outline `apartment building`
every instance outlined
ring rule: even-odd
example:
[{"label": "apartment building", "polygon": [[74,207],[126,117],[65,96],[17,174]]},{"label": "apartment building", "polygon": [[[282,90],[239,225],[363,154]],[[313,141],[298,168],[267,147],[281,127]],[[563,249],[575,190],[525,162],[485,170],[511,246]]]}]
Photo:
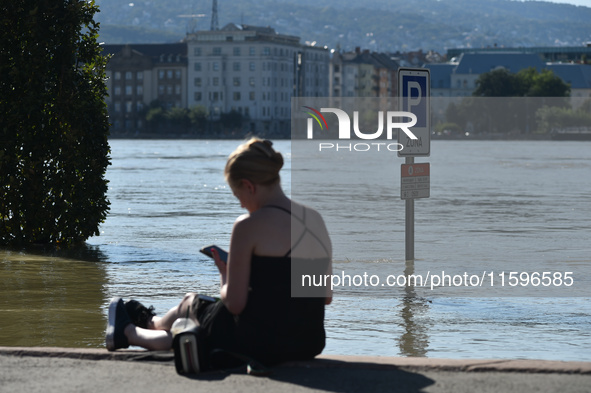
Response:
[{"label": "apartment building", "polygon": [[114,133],[126,133],[142,131],[145,127],[145,113],[150,104],[156,102],[166,108],[187,107],[187,46],[183,43],[171,44],[145,44],[103,45],[103,54],[113,56],[108,63],[106,71],[108,95],[106,101]]},{"label": "apartment building", "polygon": [[328,71],[329,53],[325,48],[319,48],[300,44],[299,37],[279,34],[272,28],[241,25],[231,23],[218,30],[200,31],[187,35],[188,70],[187,103],[189,107],[204,106],[208,109],[212,119],[219,118],[220,114],[236,111],[242,115],[251,131],[271,133],[289,130],[291,114],[291,96],[326,96],[328,88],[326,77]]},{"label": "apartment building", "polygon": [[398,63],[385,54],[375,52],[371,52],[367,50],[362,51],[358,48],[353,52],[344,52],[346,53],[335,52],[332,57],[329,72],[329,97],[391,97],[397,95],[397,71],[399,67]]}]

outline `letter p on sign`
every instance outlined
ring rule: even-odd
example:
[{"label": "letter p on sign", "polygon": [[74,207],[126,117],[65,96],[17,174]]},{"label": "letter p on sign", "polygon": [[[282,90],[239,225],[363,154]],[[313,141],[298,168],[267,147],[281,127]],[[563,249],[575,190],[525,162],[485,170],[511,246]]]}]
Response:
[{"label": "letter p on sign", "polygon": [[398,152],[398,156],[405,157],[430,156],[430,150],[430,74],[429,69],[421,68],[400,68],[398,72],[398,77],[399,107],[402,111],[411,112],[416,116],[417,120],[416,124],[411,128],[411,132],[419,139],[410,139],[407,134],[403,132],[399,132],[398,142],[404,147]]}]

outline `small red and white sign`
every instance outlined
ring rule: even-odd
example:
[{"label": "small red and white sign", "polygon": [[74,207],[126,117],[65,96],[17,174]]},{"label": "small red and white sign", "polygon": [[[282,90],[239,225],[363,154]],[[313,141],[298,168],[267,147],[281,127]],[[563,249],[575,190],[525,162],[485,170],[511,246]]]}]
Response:
[{"label": "small red and white sign", "polygon": [[401,199],[405,200],[405,199],[428,198],[430,197],[430,163],[422,163],[418,164],[401,164]]}]

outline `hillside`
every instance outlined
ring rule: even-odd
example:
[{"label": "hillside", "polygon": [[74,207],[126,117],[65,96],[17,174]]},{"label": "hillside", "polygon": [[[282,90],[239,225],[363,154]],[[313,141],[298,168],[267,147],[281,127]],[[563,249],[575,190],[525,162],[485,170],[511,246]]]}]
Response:
[{"label": "hillside", "polygon": [[[321,2],[310,0],[218,0],[219,27],[231,22],[274,27],[279,33],[297,35],[304,41],[350,50],[357,46],[378,51],[407,51],[420,49],[444,52],[447,48],[499,46],[578,46],[591,39],[591,8],[535,1],[481,0],[326,0]],[[96,0],[102,10],[96,17],[101,24],[101,40],[110,43],[172,42],[180,40],[188,31],[209,29],[211,21],[211,0],[131,0],[123,3],[119,0]]]}]

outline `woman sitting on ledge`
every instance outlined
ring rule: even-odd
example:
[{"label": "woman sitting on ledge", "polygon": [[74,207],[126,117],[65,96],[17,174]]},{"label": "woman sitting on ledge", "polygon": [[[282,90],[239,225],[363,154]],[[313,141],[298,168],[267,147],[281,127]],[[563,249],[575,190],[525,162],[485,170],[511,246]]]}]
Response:
[{"label": "woman sitting on ledge", "polygon": [[153,350],[170,350],[173,343],[171,328],[176,319],[188,316],[199,326],[198,344],[200,353],[211,354],[215,349],[252,357],[267,366],[290,360],[308,360],[319,354],[325,346],[324,308],[332,299],[330,290],[323,288],[321,294],[303,295],[313,297],[292,297],[292,261],[303,261],[305,266],[315,266],[314,270],[323,274],[332,274],[331,263],[332,252],[330,239],[321,215],[313,209],[291,201],[281,189],[279,172],[283,165],[283,156],[274,150],[270,141],[254,138],[239,147],[230,155],[225,168],[225,177],[233,193],[248,213],[239,217],[235,222],[232,231],[227,264],[222,261],[217,252],[213,250],[215,263],[220,273],[221,284],[220,301],[208,301],[194,293],[187,293],[178,306],[171,309],[161,318],[154,316],[153,312],[135,301],[124,302],[116,297],[110,302],[106,341],[109,351],[134,345]]}]

